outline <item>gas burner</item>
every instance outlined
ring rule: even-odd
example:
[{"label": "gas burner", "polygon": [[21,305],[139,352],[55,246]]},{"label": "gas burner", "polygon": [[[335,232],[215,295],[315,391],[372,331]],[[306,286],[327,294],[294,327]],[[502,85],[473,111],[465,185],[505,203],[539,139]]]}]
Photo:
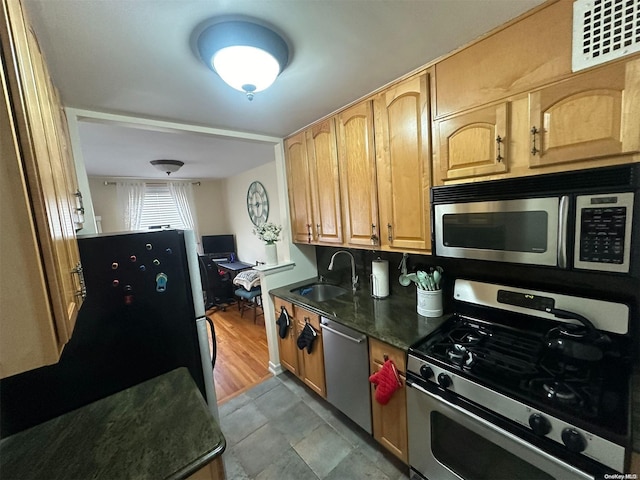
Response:
[{"label": "gas burner", "polygon": [[578,396],[568,385],[562,382],[558,381],[545,381],[542,386],[547,393],[547,397],[552,400],[557,399],[560,403],[575,404]]},{"label": "gas burner", "polygon": [[528,390],[536,397],[542,399],[549,405],[553,405],[558,408],[570,406],[574,408],[576,412],[588,417],[593,417],[597,412],[597,403],[596,399],[591,397],[588,386],[584,382],[553,377],[543,377],[530,380],[528,383]]},{"label": "gas burner", "polygon": [[467,353],[467,349],[463,346],[459,344],[454,344],[453,347],[447,350],[447,355],[450,360],[456,365],[460,365],[464,362],[465,354]]},{"label": "gas burner", "polygon": [[464,342],[468,344],[475,344],[479,343],[483,336],[478,333],[475,332],[469,333],[464,336]]},{"label": "gas burner", "polygon": [[449,334],[449,340],[455,344],[459,344],[467,346],[471,346],[479,344],[485,337],[491,337],[490,333],[483,330],[468,327],[466,326],[456,329]]},{"label": "gas burner", "polygon": [[450,361],[454,364],[460,366],[465,366],[470,367],[473,363],[475,358],[472,352],[467,349],[464,345],[459,344],[455,344],[447,350],[446,354]]}]

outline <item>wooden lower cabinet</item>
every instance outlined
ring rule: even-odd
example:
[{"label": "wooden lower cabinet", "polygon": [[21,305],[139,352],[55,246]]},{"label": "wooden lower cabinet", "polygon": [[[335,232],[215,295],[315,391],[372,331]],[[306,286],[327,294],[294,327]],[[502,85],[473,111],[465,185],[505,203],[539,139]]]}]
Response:
[{"label": "wooden lower cabinet", "polygon": [[225,474],[222,457],[218,455],[218,457],[197,471],[187,478],[187,480],[225,480]]},{"label": "wooden lower cabinet", "polygon": [[[312,325],[318,334],[314,342],[311,353],[308,353],[307,349],[298,350],[301,368],[300,369],[300,377],[303,382],[319,395],[326,399],[326,387],[324,367],[323,340],[318,318],[318,327]],[[297,325],[296,338],[302,331],[307,320],[300,320],[298,316]],[[303,310],[296,307],[296,311]]]},{"label": "wooden lower cabinet", "polygon": [[402,461],[408,464],[408,438],[406,396],[406,379],[404,375],[405,369],[405,352],[375,339],[369,338],[370,373],[373,374],[382,368],[385,356],[393,360],[400,374],[402,387],[395,392],[389,402],[385,405],[379,404],[375,399],[375,391],[372,384],[371,390],[373,433],[374,439]]},{"label": "wooden lower cabinet", "polygon": [[[278,335],[278,345],[281,365],[301,379],[304,383],[321,397],[326,398],[326,386],[324,368],[324,359],[322,335],[319,315],[277,297],[273,297],[276,317],[280,316],[281,310],[285,308],[291,320],[291,324],[284,339]],[[313,344],[311,354],[306,349],[302,350],[297,347],[297,340],[306,323],[310,324],[317,333],[317,337]]]},{"label": "wooden lower cabinet", "polygon": [[283,309],[286,310],[291,322],[291,327],[287,330],[285,338],[281,338],[279,334],[279,327],[277,327],[278,331],[278,344],[280,360],[282,366],[297,376],[300,376],[298,356],[298,351],[296,343],[297,338],[295,332],[296,331],[293,304],[277,297],[273,297],[274,303],[274,308],[276,319],[278,319]]}]

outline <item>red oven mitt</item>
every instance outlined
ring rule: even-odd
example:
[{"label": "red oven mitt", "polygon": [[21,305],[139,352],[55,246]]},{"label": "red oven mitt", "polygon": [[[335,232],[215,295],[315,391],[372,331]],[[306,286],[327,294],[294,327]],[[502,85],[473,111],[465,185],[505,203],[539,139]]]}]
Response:
[{"label": "red oven mitt", "polygon": [[375,399],[382,405],[386,405],[390,400],[395,391],[402,386],[395,364],[391,359],[385,361],[381,370],[373,374],[369,377],[369,381],[376,386],[375,395]]}]

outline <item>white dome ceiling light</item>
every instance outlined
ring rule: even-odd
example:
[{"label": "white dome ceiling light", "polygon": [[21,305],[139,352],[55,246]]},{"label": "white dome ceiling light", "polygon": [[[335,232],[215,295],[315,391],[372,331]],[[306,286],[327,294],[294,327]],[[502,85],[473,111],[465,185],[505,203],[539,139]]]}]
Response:
[{"label": "white dome ceiling light", "polygon": [[244,92],[249,100],[253,99],[254,93],[264,90],[270,86],[284,69],[289,59],[289,52],[286,42],[275,32],[261,25],[245,21],[225,21],[209,26],[200,33],[197,39],[197,50],[203,62],[234,89]]},{"label": "white dome ceiling light", "polygon": [[158,159],[160,160],[155,160],[149,161],[153,166],[159,170],[165,173],[169,176],[170,174],[178,171],[184,164],[184,162],[178,160],[164,159]]}]

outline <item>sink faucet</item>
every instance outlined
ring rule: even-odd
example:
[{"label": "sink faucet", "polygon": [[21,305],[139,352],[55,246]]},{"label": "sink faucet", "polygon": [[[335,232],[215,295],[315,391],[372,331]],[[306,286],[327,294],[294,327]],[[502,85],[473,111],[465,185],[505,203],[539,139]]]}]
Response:
[{"label": "sink faucet", "polygon": [[352,287],[353,293],[355,293],[358,285],[358,277],[356,274],[355,260],[353,256],[349,251],[343,250],[339,250],[332,255],[328,268],[329,272],[333,270],[334,260],[337,255],[341,253],[347,254],[350,258],[351,262],[352,278]]}]

